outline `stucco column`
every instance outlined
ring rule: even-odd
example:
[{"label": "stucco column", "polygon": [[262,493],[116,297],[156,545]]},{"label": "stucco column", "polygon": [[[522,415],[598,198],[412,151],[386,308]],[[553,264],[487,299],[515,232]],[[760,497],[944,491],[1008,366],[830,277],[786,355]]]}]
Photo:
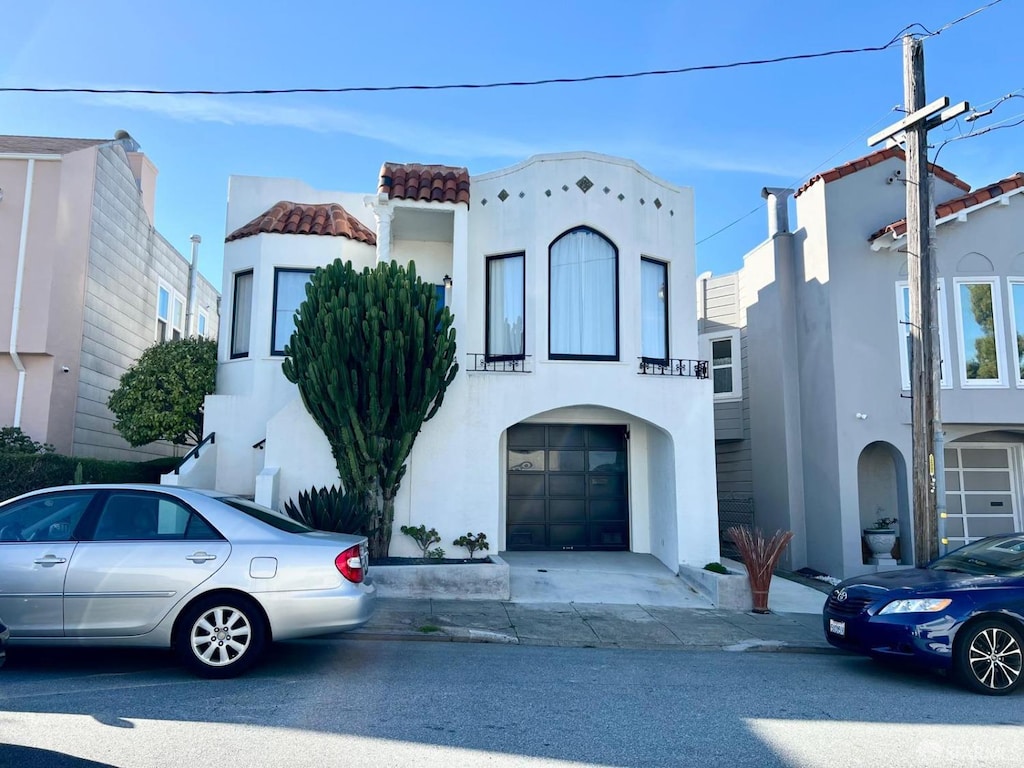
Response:
[{"label": "stucco column", "polygon": [[377,263],[388,263],[391,259],[392,230],[391,228],[394,210],[390,205],[390,199],[384,194],[366,197],[366,204],[373,212],[376,222],[377,258]]}]

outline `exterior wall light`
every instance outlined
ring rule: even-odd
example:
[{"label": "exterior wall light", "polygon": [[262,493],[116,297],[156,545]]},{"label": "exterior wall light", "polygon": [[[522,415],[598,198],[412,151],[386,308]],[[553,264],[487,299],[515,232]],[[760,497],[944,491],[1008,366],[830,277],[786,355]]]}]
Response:
[{"label": "exterior wall light", "polygon": [[443,278],[443,283],[445,287],[449,289],[452,287],[453,281],[450,275],[445,274]]}]

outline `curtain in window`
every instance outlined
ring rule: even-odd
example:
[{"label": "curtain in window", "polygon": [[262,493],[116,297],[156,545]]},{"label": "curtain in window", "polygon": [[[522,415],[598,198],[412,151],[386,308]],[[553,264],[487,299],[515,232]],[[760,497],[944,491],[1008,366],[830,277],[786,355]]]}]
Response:
[{"label": "curtain in window", "polygon": [[642,356],[649,359],[668,360],[667,325],[667,268],[664,263],[646,259],[641,259],[641,330]]},{"label": "curtain in window", "polygon": [[243,357],[249,354],[250,327],[251,321],[253,276],[252,272],[236,275],[234,288],[231,355],[233,357]]},{"label": "curtain in window", "polygon": [[524,298],[524,255],[488,259],[488,334],[486,350],[489,357],[520,356],[524,354],[524,319],[525,315]]},{"label": "curtain in window", "polygon": [[279,270],[276,274],[276,286],[273,346],[272,354],[283,354],[285,345],[289,343],[291,335],[294,330],[294,315],[300,305],[305,299],[305,286],[309,281],[312,271]]},{"label": "curtain in window", "polygon": [[586,230],[577,230],[562,237],[550,247],[551,276],[550,297],[550,354],[557,355],[605,357],[615,359],[617,355],[617,254],[611,243],[597,233]]}]

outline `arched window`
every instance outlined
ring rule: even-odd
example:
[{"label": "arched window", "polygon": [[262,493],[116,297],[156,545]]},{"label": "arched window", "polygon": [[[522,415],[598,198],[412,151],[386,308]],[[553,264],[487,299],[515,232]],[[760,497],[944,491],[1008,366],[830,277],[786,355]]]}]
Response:
[{"label": "arched window", "polygon": [[591,229],[580,227],[564,233],[551,244],[549,251],[550,278],[549,311],[549,354],[551,359],[619,360],[618,329],[618,251],[608,239]]}]

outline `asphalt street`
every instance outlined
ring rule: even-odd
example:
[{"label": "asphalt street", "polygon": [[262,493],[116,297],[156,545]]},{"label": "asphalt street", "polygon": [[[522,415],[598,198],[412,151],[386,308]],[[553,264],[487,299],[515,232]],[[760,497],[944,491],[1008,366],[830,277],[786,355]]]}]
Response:
[{"label": "asphalt street", "polygon": [[825,766],[1019,765],[1019,729],[1024,722],[1024,697],[985,698],[962,691],[939,675],[898,672],[862,658],[835,655],[533,647],[475,644],[314,640],[277,645],[259,668],[239,680],[209,681],[190,678],[167,653],[19,649],[0,673],[0,766],[37,767],[229,765],[233,766],[492,766],[577,765],[616,766]]}]

